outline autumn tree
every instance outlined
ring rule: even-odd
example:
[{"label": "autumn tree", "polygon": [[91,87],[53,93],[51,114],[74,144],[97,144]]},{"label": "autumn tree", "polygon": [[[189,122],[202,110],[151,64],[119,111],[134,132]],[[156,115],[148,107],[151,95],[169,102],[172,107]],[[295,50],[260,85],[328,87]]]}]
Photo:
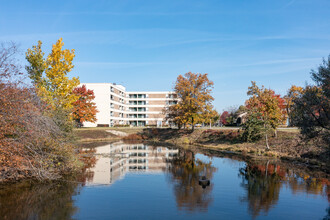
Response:
[{"label": "autumn tree", "polygon": [[271,89],[267,89],[262,86],[260,89],[253,80],[252,82],[252,86],[249,86],[247,94],[251,96],[246,102],[246,106],[250,115],[255,115],[255,116],[259,115],[257,119],[263,123],[264,131],[266,142],[266,146],[269,150],[268,137],[268,132],[273,129],[275,137],[277,135],[276,128],[285,121],[285,113],[286,115],[285,109],[284,100]]},{"label": "autumn tree", "polygon": [[180,129],[188,122],[186,118],[182,116],[184,116],[184,114],[183,109],[181,105],[175,104],[176,105],[172,105],[164,109],[165,119],[166,122],[167,120],[170,124],[174,124],[178,126],[178,129]]},{"label": "autumn tree", "polygon": [[77,163],[77,158],[74,151],[74,146],[65,142],[63,133],[55,123],[53,118],[43,114],[46,107],[40,99],[35,93],[35,90],[23,83],[25,75],[21,71],[20,66],[15,58],[17,54],[17,47],[13,44],[8,45],[1,45],[0,50],[0,149],[0,181],[20,179],[26,177],[32,177],[40,179],[52,179],[60,177],[63,173],[76,168]]},{"label": "autumn tree", "polygon": [[223,125],[227,125],[228,124],[227,119],[230,115],[228,111],[225,111],[221,114],[220,119],[220,123]]},{"label": "autumn tree", "polygon": [[214,109],[209,110],[211,111],[206,111],[202,113],[198,119],[199,120],[195,122],[197,123],[204,124],[204,125],[207,124],[211,126],[218,121],[220,116],[219,117],[219,113]]},{"label": "autumn tree", "polygon": [[95,97],[93,90],[88,89],[87,90],[85,85],[80,86],[82,87],[76,87],[73,91],[73,93],[79,97],[79,99],[73,103],[73,117],[76,122],[78,126],[81,126],[83,122],[96,122],[96,114],[98,111],[96,107],[96,105],[93,101]]},{"label": "autumn tree", "polygon": [[330,139],[330,55],[327,60],[323,59],[323,63],[319,66],[317,70],[311,70],[311,77],[316,85],[308,85],[304,88],[304,92],[294,99],[293,109],[295,123],[301,130],[302,135],[307,138],[311,138],[320,137],[329,147]]},{"label": "autumn tree", "polygon": [[210,95],[213,86],[213,82],[208,79],[207,74],[195,73],[188,72],[184,76],[180,75],[178,77],[174,88],[177,95],[178,95],[179,101],[174,108],[181,114],[176,116],[176,120],[180,120],[182,122],[187,122],[191,124],[193,131],[195,124],[199,121],[203,121],[207,116],[212,114],[213,108],[211,102],[215,99]]},{"label": "autumn tree", "polygon": [[284,96],[286,106],[286,110],[288,117],[289,122],[289,126],[295,125],[294,124],[293,120],[294,116],[293,106],[294,104],[294,99],[298,98],[302,93],[303,95],[304,90],[303,88],[298,86],[292,85],[288,91],[286,96]]},{"label": "autumn tree", "polygon": [[42,42],[38,40],[38,44],[34,46],[26,52],[26,58],[30,65],[25,67],[36,89],[37,93],[42,100],[46,102],[49,108],[53,110],[58,114],[65,112],[66,116],[69,117],[74,102],[78,100],[79,97],[73,93],[73,89],[79,85],[79,79],[75,77],[69,80],[68,74],[73,68],[74,50],[62,49],[64,45],[61,37],[53,46],[50,54],[45,58],[41,48]]}]

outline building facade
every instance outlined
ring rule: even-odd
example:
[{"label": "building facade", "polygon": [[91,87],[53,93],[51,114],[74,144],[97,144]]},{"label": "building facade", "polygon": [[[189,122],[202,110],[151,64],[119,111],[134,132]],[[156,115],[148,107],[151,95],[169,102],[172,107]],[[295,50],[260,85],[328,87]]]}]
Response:
[{"label": "building facade", "polygon": [[95,123],[85,122],[84,127],[110,126],[108,127],[119,125],[146,126],[155,126],[160,127],[165,125],[168,123],[164,120],[165,116],[164,111],[166,107],[177,103],[177,95],[173,92],[140,92],[128,92],[124,86],[113,83],[84,83],[80,85],[85,85],[87,89],[93,90],[95,97],[94,101],[99,112],[96,115],[97,120]]}]

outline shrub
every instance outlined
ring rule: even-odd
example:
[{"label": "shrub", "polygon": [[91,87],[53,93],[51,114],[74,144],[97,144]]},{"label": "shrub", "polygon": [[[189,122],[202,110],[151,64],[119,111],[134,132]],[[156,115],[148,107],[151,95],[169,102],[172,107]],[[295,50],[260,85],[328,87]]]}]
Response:
[{"label": "shrub", "polygon": [[243,124],[242,128],[243,132],[241,136],[242,140],[245,141],[250,142],[254,142],[261,139],[263,136],[264,129],[263,128],[263,121],[259,119],[260,114],[258,113],[253,113],[249,115],[247,120],[246,123]]},{"label": "shrub", "polygon": [[0,181],[11,180],[15,180],[27,177],[34,177],[41,180],[46,179],[54,179],[58,178],[63,174],[77,169],[79,166],[78,158],[75,152],[75,147],[70,143],[71,139],[72,124],[69,120],[65,112],[51,112],[36,94],[34,89],[26,86],[22,83],[21,78],[20,68],[11,57],[15,55],[16,51],[14,46],[4,47],[0,48],[0,149]]}]

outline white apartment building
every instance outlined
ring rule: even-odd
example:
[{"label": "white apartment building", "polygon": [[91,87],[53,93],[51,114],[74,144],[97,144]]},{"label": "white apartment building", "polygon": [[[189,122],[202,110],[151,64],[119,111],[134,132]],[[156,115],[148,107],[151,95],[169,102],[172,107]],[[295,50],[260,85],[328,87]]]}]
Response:
[{"label": "white apartment building", "polygon": [[85,85],[87,89],[93,90],[95,97],[94,101],[99,112],[96,115],[97,120],[95,123],[85,122],[83,127],[93,127],[102,126],[111,127],[117,125],[148,126],[155,126],[160,127],[168,124],[164,120],[165,116],[164,111],[166,107],[177,103],[177,95],[173,92],[156,92],[138,91],[128,92],[124,86],[113,83],[83,83],[80,85]]}]

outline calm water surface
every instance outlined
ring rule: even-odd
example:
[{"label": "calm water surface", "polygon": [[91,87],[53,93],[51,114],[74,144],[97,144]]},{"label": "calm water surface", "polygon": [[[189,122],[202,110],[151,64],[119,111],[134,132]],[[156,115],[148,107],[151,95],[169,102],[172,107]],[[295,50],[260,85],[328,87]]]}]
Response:
[{"label": "calm water surface", "polygon": [[[329,180],[317,174],[317,178],[301,170],[277,161],[245,161],[239,158],[219,156],[210,157],[208,152],[201,152],[150,146],[142,144],[132,144],[114,143],[85,149],[88,154],[85,159],[86,167],[84,175],[77,177],[68,177],[65,181],[45,184],[33,184],[23,183],[8,187],[0,187],[0,219],[151,219],[330,219],[329,198],[330,189]],[[209,185],[200,185],[199,180],[204,176],[211,181]]]}]

